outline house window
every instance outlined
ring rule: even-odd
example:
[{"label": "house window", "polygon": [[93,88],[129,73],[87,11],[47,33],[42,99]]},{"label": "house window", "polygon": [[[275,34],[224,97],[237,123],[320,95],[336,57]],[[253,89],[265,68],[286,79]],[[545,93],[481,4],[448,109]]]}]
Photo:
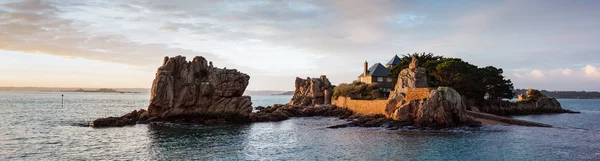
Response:
[{"label": "house window", "polygon": [[389,78],[388,76],[387,81],[389,83],[393,82],[392,81],[392,78]]},{"label": "house window", "polygon": [[383,77],[378,77],[378,82],[383,82]]}]

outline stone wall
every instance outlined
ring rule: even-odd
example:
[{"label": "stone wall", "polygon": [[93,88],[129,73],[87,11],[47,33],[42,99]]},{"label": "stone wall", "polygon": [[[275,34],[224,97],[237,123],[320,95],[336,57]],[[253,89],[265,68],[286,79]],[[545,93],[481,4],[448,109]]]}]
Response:
[{"label": "stone wall", "polygon": [[428,98],[430,94],[431,90],[430,88],[408,88],[404,90],[406,90],[406,94],[405,99],[407,101],[421,99]]},{"label": "stone wall", "polygon": [[351,98],[345,97],[340,97],[335,101],[333,101],[333,104],[339,107],[346,108],[360,114],[368,115],[381,114],[386,115],[385,111],[386,105],[388,101],[386,100],[352,100]]}]

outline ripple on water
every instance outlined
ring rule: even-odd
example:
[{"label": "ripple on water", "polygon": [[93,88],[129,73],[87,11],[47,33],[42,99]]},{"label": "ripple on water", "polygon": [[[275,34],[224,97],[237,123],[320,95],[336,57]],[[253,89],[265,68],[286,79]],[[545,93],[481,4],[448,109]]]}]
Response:
[{"label": "ripple on water", "polygon": [[[357,127],[336,129],[330,129],[326,127],[345,123],[344,120],[320,117],[296,118],[280,122],[257,123],[244,125],[219,125],[215,126],[168,124],[137,125],[117,128],[88,128],[89,121],[102,117],[116,116],[147,106],[148,98],[146,94],[65,93],[65,107],[60,106],[60,93],[30,93],[0,92],[0,143],[0,160],[196,160],[600,160],[600,111],[600,101],[588,100],[560,100],[563,105],[569,109],[582,111],[581,115],[545,115],[522,117],[527,120],[551,124],[562,128],[544,128],[509,126],[489,126],[477,128],[462,128],[435,130],[418,130],[412,129],[388,130],[380,128],[361,128]],[[289,97],[252,96],[253,101],[265,105],[289,102]]]}]

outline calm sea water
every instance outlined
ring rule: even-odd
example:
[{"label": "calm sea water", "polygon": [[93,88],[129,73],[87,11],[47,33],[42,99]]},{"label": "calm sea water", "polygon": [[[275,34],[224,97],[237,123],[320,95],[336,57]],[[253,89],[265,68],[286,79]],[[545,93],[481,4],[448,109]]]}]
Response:
[{"label": "calm sea water", "polygon": [[[559,100],[565,108],[583,112],[579,114],[564,114],[521,116],[516,118],[556,125],[556,128],[546,128],[511,126],[494,126],[469,129],[457,129],[438,131],[388,130],[377,128],[357,128],[327,129],[326,127],[345,122],[334,118],[315,117],[307,118],[296,118],[280,122],[214,126],[169,124],[149,125],[140,125],[118,128],[93,128],[82,126],[97,118],[111,116],[118,116],[136,109],[145,108],[149,98],[148,94],[78,93],[65,93],[64,108],[61,104],[61,93],[33,92],[0,92],[0,160],[91,160],[106,159],[129,160],[600,160],[600,100]],[[254,106],[264,106],[289,101],[290,96],[253,96]]]}]

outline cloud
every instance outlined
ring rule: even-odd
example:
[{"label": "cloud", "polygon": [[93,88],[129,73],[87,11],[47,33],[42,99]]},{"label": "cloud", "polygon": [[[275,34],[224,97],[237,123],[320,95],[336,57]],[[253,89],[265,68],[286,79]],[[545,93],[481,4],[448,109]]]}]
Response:
[{"label": "cloud", "polygon": [[566,68],[568,69],[563,69],[559,71],[561,71],[561,75],[562,74],[565,76],[570,76],[573,72],[573,70]]},{"label": "cloud", "polygon": [[218,58],[207,52],[196,52],[189,50],[172,48],[165,44],[153,43],[144,43],[134,42],[130,40],[124,35],[107,34],[91,32],[86,31],[89,24],[63,18],[58,16],[64,12],[52,3],[33,0],[3,4],[1,11],[0,21],[5,22],[0,24],[0,49],[4,50],[72,57],[77,57],[132,65],[144,67],[150,67],[154,68],[156,64],[149,65],[148,62],[156,62],[156,60],[160,60],[162,56],[175,54],[194,55],[202,55],[216,59]]},{"label": "cloud", "polygon": [[599,85],[600,87],[600,69],[592,65],[586,65],[582,67],[563,68],[544,70],[537,69],[529,70],[521,70],[515,71],[510,75],[506,76],[514,82],[516,88],[534,88],[554,90],[600,90]]},{"label": "cloud", "polygon": [[[155,68],[157,60],[166,55],[202,55],[214,61],[216,65],[240,69],[267,81],[269,76],[318,76],[322,74],[336,75],[329,78],[341,82],[350,82],[360,73],[362,61],[383,62],[397,54],[417,52],[432,52],[450,57],[459,57],[478,66],[492,65],[513,73],[510,77],[521,78],[551,78],[557,74],[570,77],[581,76],[581,70],[574,68],[595,64],[600,61],[599,52],[596,42],[600,42],[600,23],[595,15],[600,12],[595,8],[600,2],[592,1],[565,2],[561,1],[455,1],[451,3],[442,1],[363,1],[357,0],[335,1],[94,1],[87,2],[27,0],[27,1],[0,1],[0,50],[4,50],[99,60],[131,65],[145,69]],[[285,83],[264,85],[255,82],[252,88],[290,88]],[[515,71],[528,68],[527,72]],[[596,77],[592,69],[590,77]]]},{"label": "cloud", "polygon": [[586,65],[583,69],[583,70],[586,75],[586,76],[594,78],[600,78],[600,68],[598,68],[594,66],[590,65]]},{"label": "cloud", "polygon": [[542,79],[545,78],[545,74],[540,70],[535,69],[533,70],[532,70],[530,74],[531,74],[531,76],[538,79]]}]

